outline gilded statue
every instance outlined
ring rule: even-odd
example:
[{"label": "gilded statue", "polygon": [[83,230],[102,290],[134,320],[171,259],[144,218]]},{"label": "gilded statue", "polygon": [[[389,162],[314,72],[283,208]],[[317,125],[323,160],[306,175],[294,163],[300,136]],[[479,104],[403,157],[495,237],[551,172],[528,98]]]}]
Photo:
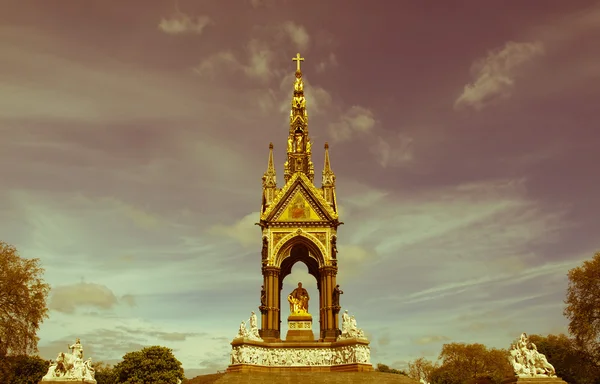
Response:
[{"label": "gilded statue", "polygon": [[308,307],[309,295],[306,289],[302,287],[302,282],[298,282],[298,287],[291,292],[288,296],[288,301],[290,304],[290,310],[291,314],[308,314]]},{"label": "gilded statue", "polygon": [[288,153],[294,152],[293,151],[293,138],[290,136],[288,139],[288,145],[287,149]]},{"label": "gilded statue", "polygon": [[308,140],[306,143],[306,151],[309,155],[311,153],[312,141]]},{"label": "gilded statue", "polygon": [[303,135],[300,133],[296,133],[294,138],[295,140],[295,152],[298,153],[302,153],[303,151]]}]

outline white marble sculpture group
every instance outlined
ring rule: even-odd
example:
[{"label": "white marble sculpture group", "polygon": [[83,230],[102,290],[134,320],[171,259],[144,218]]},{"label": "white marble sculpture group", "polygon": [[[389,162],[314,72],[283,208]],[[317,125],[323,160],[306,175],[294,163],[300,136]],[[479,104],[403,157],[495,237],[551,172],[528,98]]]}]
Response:
[{"label": "white marble sculpture group", "polygon": [[544,355],[538,352],[535,344],[530,342],[526,333],[522,333],[518,341],[511,346],[509,359],[514,369],[515,374],[520,377],[556,377],[556,373],[554,368],[548,361]]},{"label": "white marble sculpture group", "polygon": [[332,348],[267,348],[245,345],[233,347],[231,354],[231,364],[246,364],[266,366],[328,366],[355,363],[370,364],[370,351],[367,345],[355,345]]},{"label": "white marble sculpture group", "polygon": [[358,328],[357,326],[355,317],[349,315],[347,309],[342,316],[342,331],[340,336],[338,336],[338,340],[342,339],[346,339],[355,338],[365,339],[365,336],[363,330]]},{"label": "white marble sculpture group", "polygon": [[69,346],[71,354],[59,353],[55,361],[51,364],[47,373],[42,379],[42,381],[73,381],[89,383],[96,383],[95,376],[95,372],[93,367],[91,357],[84,361],[83,358],[83,348],[78,337],[74,344]]},{"label": "white marble sculpture group", "polygon": [[236,338],[246,338],[250,340],[259,341],[263,341],[259,334],[257,320],[257,316],[253,310],[249,319],[250,331],[247,327],[245,321],[242,321]]}]

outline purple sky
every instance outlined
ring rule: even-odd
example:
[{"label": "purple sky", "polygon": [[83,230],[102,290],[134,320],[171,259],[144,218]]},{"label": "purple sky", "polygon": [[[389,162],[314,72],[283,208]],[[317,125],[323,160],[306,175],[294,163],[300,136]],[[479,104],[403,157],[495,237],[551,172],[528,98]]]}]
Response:
[{"label": "purple sky", "polygon": [[[342,306],[353,314],[372,341],[372,361],[404,369],[407,361],[423,356],[435,359],[443,342],[479,342],[502,348],[521,333],[567,332],[562,311],[569,269],[594,256],[600,231],[599,131],[600,109],[600,2],[587,1],[302,1],[269,0],[157,1],[0,1],[0,178],[0,231],[3,241],[16,245],[24,258],[40,257],[52,290],[49,315],[40,332],[40,354],[47,359],[66,349],[66,343],[80,336],[89,357],[115,362],[126,352],[157,344],[172,347],[189,375],[226,368],[231,341],[241,320],[259,305],[261,232],[257,226],[262,174],[266,169],[269,141],[274,143],[279,186],[282,182],[295,53],[302,53],[317,184],[323,163],[323,144],[328,140],[340,207],[339,260]],[[316,298],[316,282],[299,263],[283,284],[286,291],[301,281]]]}]

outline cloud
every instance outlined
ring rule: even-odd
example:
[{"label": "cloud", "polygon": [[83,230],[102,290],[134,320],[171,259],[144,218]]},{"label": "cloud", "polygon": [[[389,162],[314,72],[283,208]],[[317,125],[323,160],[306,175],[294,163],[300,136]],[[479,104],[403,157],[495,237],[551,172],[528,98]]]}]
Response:
[{"label": "cloud", "polygon": [[120,330],[129,334],[136,335],[141,335],[166,341],[185,341],[189,337],[207,336],[207,333],[187,332],[167,332],[155,330],[141,329],[135,329],[125,326],[117,326],[116,329]]},{"label": "cloud", "polygon": [[[276,0],[249,0],[250,5],[255,9],[264,8],[269,8],[275,5],[276,4]],[[287,0],[279,0],[280,2],[282,1],[287,4]]]},{"label": "cloud", "polygon": [[260,212],[252,212],[236,222],[230,225],[217,224],[210,228],[208,232],[209,234],[221,236],[235,240],[245,247],[253,247],[260,243],[260,232],[259,227],[255,225],[259,220]]},{"label": "cloud", "polygon": [[291,41],[295,44],[296,48],[302,51],[306,51],[310,43],[310,37],[306,30],[306,28],[291,21],[287,21],[282,24],[282,28],[288,36]]},{"label": "cloud", "polygon": [[438,343],[451,340],[449,337],[440,335],[434,335],[430,336],[426,336],[419,338],[414,341],[415,344],[419,345],[423,345],[435,343]]},{"label": "cloud", "polygon": [[343,268],[341,268],[338,274],[338,279],[340,283],[347,283],[348,279],[360,274],[362,267],[369,262],[373,262],[376,258],[376,254],[373,250],[369,250],[360,245],[350,244],[340,244],[338,247],[338,257],[339,263],[343,264]]},{"label": "cloud", "polygon": [[474,82],[466,85],[462,93],[456,100],[454,104],[455,109],[467,107],[471,107],[479,110],[499,100],[510,97],[514,87],[517,70],[526,63],[532,60],[536,57],[544,53],[544,48],[542,42],[509,42],[501,49],[497,49],[489,52],[487,57],[477,60],[473,65],[471,70],[475,77]]},{"label": "cloud", "polygon": [[193,70],[197,75],[214,77],[218,73],[223,70],[231,72],[241,72],[247,77],[252,79],[264,81],[270,78],[273,73],[271,67],[274,53],[266,42],[256,39],[251,39],[246,46],[247,60],[246,64],[239,60],[235,54],[230,50],[223,50],[212,55],[201,61]]},{"label": "cloud", "polygon": [[391,340],[390,334],[388,333],[384,333],[379,337],[377,341],[380,346],[386,346],[390,344]]},{"label": "cloud", "polygon": [[317,73],[322,73],[326,71],[328,69],[333,68],[338,66],[338,64],[336,56],[334,53],[330,53],[328,57],[324,60],[320,62],[316,65],[316,69]]},{"label": "cloud", "polygon": [[165,33],[170,35],[193,34],[201,35],[205,28],[205,27],[213,23],[211,19],[207,16],[198,16],[195,20],[183,13],[179,12],[168,18],[162,18],[158,26],[159,29]]},{"label": "cloud", "polygon": [[[104,310],[112,309],[119,301],[113,292],[107,287],[103,285],[91,283],[86,283],[82,282],[76,284],[59,286],[52,288],[51,295],[48,308],[60,312],[70,314],[74,313],[76,308],[85,306],[92,307]],[[134,302],[130,294],[122,301],[126,304],[131,306]]]},{"label": "cloud", "polygon": [[330,135],[334,141],[345,141],[350,139],[357,134],[364,134],[370,132],[374,127],[376,123],[373,111],[360,106],[352,106],[342,114],[339,121],[331,124],[330,123],[329,130]]},{"label": "cloud", "polygon": [[404,134],[398,134],[390,138],[377,137],[374,145],[370,149],[376,160],[382,168],[400,166],[409,164],[413,162],[414,158],[412,147],[413,139]]},{"label": "cloud", "polygon": [[193,70],[199,75],[204,76],[204,75],[213,76],[215,75],[217,70],[221,70],[224,68],[228,68],[234,70],[238,70],[241,66],[234,54],[230,51],[221,51],[210,56],[200,62]]},{"label": "cloud", "polygon": [[247,46],[247,49],[249,57],[247,65],[242,68],[248,77],[264,80],[270,77],[271,73],[271,62],[272,62],[274,53],[266,43],[257,39],[251,39]]}]

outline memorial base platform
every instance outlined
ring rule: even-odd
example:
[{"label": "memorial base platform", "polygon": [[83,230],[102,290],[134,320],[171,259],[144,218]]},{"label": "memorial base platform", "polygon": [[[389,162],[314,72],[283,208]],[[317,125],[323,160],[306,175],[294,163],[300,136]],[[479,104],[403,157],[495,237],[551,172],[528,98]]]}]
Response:
[{"label": "memorial base platform", "polygon": [[231,360],[226,372],[368,372],[373,370],[370,360],[369,340],[364,339],[345,339],[333,342],[305,341],[292,341],[270,342],[250,340],[246,338],[237,338],[232,341]]}]

